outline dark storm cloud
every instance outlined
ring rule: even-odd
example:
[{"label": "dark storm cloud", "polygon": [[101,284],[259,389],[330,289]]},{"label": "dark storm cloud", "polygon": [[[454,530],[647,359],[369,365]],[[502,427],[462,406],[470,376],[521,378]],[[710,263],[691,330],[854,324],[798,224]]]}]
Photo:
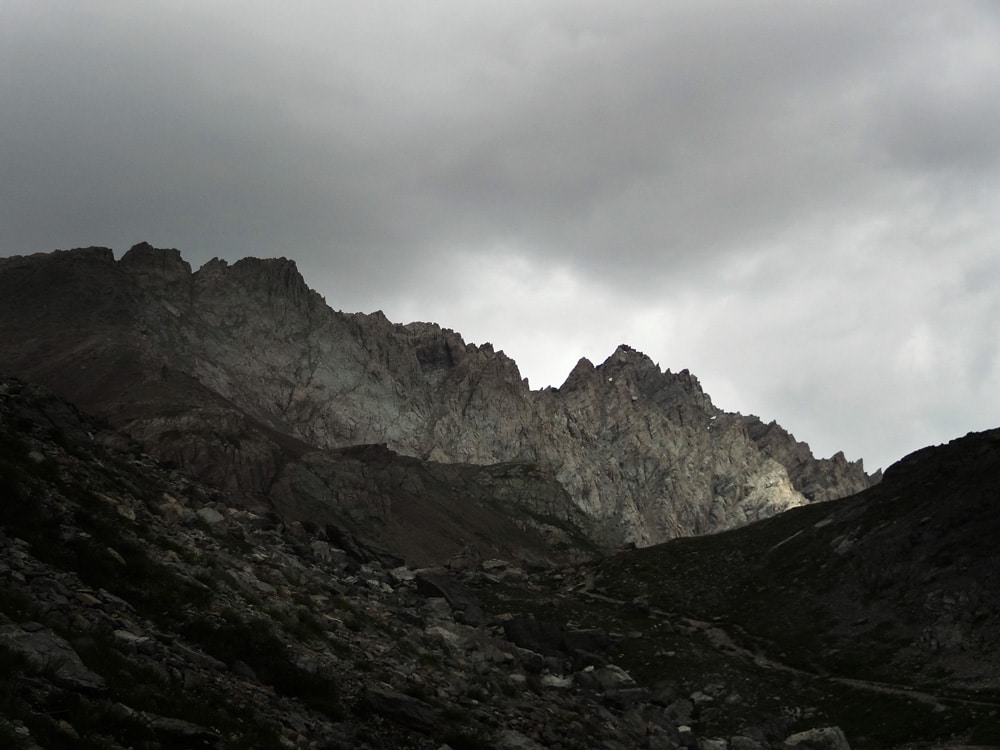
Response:
[{"label": "dark storm cloud", "polygon": [[[931,159],[949,140],[921,135],[921,128],[948,128],[942,118],[972,123],[992,121],[950,100],[944,112],[926,106],[904,63],[927,38],[906,39],[897,9],[841,4],[824,9],[708,3],[666,6],[642,3],[623,8],[555,6],[456,19],[449,27],[449,13],[382,18],[400,7],[375,3],[369,18],[354,6],[310,15],[246,9],[244,20],[221,12],[136,11],[33,12],[34,35],[19,33],[12,57],[34,62],[10,100],[29,103],[11,112],[11,176],[41,176],[40,193],[77,195],[76,212],[84,229],[105,230],[110,219],[141,227],[188,223],[194,246],[207,236],[236,250],[291,241],[311,251],[333,243],[400,266],[400,254],[436,253],[493,239],[595,266],[595,271],[660,277],[656,262],[734,252],[821,209],[851,210],[851,198],[869,200],[865,161]],[[995,135],[985,143],[953,136],[975,161],[997,143]],[[893,99],[880,122],[868,122],[875,99]],[[901,56],[904,72],[878,73]],[[965,105],[981,110],[981,89]]]},{"label": "dark storm cloud", "polygon": [[[179,247],[196,266],[214,255],[234,259],[248,254],[292,256],[334,308],[385,310],[393,317],[429,318],[509,350],[536,385],[560,381],[580,355],[599,360],[627,340],[674,369],[691,367],[723,406],[775,417],[827,453],[842,448],[877,465],[958,425],[985,427],[981,402],[1000,381],[991,329],[1000,290],[995,261],[1000,148],[1000,13],[991,2],[618,2],[405,3],[384,1],[278,4],[266,2],[134,3],[0,2],[0,252],[11,254],[98,243],[124,250],[138,240]],[[884,415],[879,425],[858,429],[871,414]]]}]

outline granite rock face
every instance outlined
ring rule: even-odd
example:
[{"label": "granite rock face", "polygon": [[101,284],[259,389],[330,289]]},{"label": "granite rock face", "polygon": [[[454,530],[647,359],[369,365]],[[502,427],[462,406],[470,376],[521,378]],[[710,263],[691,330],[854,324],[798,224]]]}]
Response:
[{"label": "granite rock face", "polygon": [[[0,369],[40,382],[127,430],[149,452],[219,486],[264,496],[287,483],[286,468],[310,449],[382,444],[398,454],[445,464],[526,464],[555,479],[592,524],[587,533],[603,547],[632,542],[640,545],[737,526],[807,502],[852,494],[877,481],[840,455],[821,461],[779,426],[717,409],[691,373],[663,371],[643,354],[623,345],[599,366],[582,359],[561,387],[532,392],[511,359],[491,346],[466,343],[459,334],[430,323],[393,324],[382,315],[334,312],[304,281],[292,260],[211,261],[193,273],[178,252],[141,244],[116,261],[110,249],[93,248],[0,260]],[[536,516],[570,512],[547,503],[533,509]]]}]

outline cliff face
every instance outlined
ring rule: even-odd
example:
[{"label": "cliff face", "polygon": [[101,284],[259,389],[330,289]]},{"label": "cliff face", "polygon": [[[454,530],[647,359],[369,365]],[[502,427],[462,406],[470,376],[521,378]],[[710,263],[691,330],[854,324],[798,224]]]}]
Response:
[{"label": "cliff face", "polygon": [[[591,532],[601,544],[648,543],[729,528],[808,501],[853,494],[872,483],[859,462],[849,463],[841,455],[821,461],[780,427],[717,409],[692,374],[663,372],[647,357],[623,345],[599,366],[582,359],[560,388],[531,391],[512,360],[491,346],[468,344],[457,333],[429,323],[395,325],[381,315],[336,313],[305,283],[292,261],[245,259],[231,265],[215,259],[194,273],[178,252],[137,245],[117,262],[109,250],[96,248],[0,261],[0,369],[39,381],[124,427],[150,451],[221,485],[264,495],[281,487],[289,456],[300,456],[311,446],[330,450],[358,444],[383,444],[399,454],[442,463],[533,464],[564,487],[575,506],[597,524]],[[532,509],[540,516],[567,512],[549,504]]]}]

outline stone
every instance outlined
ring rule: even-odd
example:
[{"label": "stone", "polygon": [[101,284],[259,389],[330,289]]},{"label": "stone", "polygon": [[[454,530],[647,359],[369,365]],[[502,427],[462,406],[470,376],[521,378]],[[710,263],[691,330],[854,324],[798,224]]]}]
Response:
[{"label": "stone", "polygon": [[112,634],[115,640],[128,647],[137,648],[150,642],[149,636],[140,636],[123,629],[115,629]]},{"label": "stone", "polygon": [[215,509],[210,507],[204,507],[196,510],[196,516],[202,521],[212,527],[219,525],[225,521],[225,517]]},{"label": "stone", "polygon": [[485,615],[480,605],[471,591],[457,582],[446,573],[427,570],[421,570],[416,574],[415,579],[418,592],[428,597],[442,597],[446,599],[454,614],[456,621],[475,626],[483,625],[487,622]]},{"label": "stone", "polygon": [[663,712],[670,720],[680,724],[690,724],[693,722],[694,708],[693,702],[685,698],[680,698],[671,703]]},{"label": "stone", "polygon": [[168,493],[164,493],[162,498],[156,507],[156,512],[167,522],[173,524],[178,524],[184,522],[187,517],[186,513],[187,509],[174,497]]},{"label": "stone", "polygon": [[189,747],[208,747],[215,746],[221,738],[217,732],[208,728],[184,720],[147,713],[141,713],[141,719],[155,736],[169,742],[182,743]]},{"label": "stone", "polygon": [[428,704],[418,699],[377,685],[366,687],[361,703],[363,711],[369,711],[397,724],[408,728],[427,733],[433,730],[438,720],[438,713]]},{"label": "stone", "polygon": [[391,569],[389,572],[390,577],[397,583],[406,583],[414,581],[416,576],[414,572],[405,566],[399,566]]},{"label": "stone", "polygon": [[695,748],[697,747],[697,739],[690,725],[681,724],[677,726],[678,742],[682,747]]},{"label": "stone", "polygon": [[60,733],[75,741],[79,741],[80,737],[75,728],[68,722],[66,720],[60,719],[57,723],[57,728]]},{"label": "stone", "polygon": [[646,689],[637,686],[629,687],[606,689],[602,699],[605,704],[619,709],[623,709],[641,703],[647,702],[649,698],[649,693]]},{"label": "stone", "polygon": [[573,685],[573,676],[564,676],[552,674],[545,674],[541,676],[540,682],[543,687],[553,688],[563,690],[569,690]]},{"label": "stone", "polygon": [[520,731],[507,729],[499,732],[493,743],[493,750],[544,750],[543,746],[522,733]]},{"label": "stone", "polygon": [[37,628],[27,629],[14,625],[0,626],[0,644],[26,656],[36,669],[51,672],[53,678],[57,683],[75,690],[100,692],[107,688],[104,678],[87,668],[78,655],[68,642],[47,628]]},{"label": "stone", "polygon": [[320,540],[315,540],[310,543],[310,548],[315,558],[321,562],[328,563],[333,560],[333,555],[331,546],[326,541]]},{"label": "stone", "polygon": [[831,727],[817,728],[794,734],[786,738],[783,744],[784,750],[851,750],[848,741],[842,730],[838,726]]},{"label": "stone", "polygon": [[424,632],[429,636],[439,638],[446,647],[457,653],[461,653],[465,651],[470,644],[468,641],[456,633],[442,626],[430,626]]},{"label": "stone", "polygon": [[593,671],[593,677],[601,689],[606,691],[616,689],[635,687],[635,682],[631,676],[623,669],[615,665],[607,665]]}]

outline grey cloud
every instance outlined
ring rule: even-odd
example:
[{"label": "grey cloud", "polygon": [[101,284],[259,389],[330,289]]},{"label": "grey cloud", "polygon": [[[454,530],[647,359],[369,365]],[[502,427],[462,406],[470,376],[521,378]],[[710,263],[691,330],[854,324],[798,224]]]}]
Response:
[{"label": "grey cloud", "polygon": [[[353,2],[282,5],[264,2],[16,3],[0,1],[0,102],[0,254],[104,243],[121,251],[140,240],[181,248],[195,266],[215,256],[292,256],[333,306],[433,318],[470,336],[487,336],[518,359],[526,373],[558,383],[550,363],[601,358],[625,340],[676,370],[687,366],[734,402],[722,405],[775,417],[825,445],[883,457],[900,448],[899,434],[930,436],[968,419],[998,377],[993,334],[1000,288],[995,261],[1000,142],[1000,16],[991,2],[914,0],[818,3],[524,1],[494,4]],[[905,372],[893,358],[923,320],[928,341],[948,359],[923,373]],[[883,414],[885,423],[858,430],[869,414]]]}]

